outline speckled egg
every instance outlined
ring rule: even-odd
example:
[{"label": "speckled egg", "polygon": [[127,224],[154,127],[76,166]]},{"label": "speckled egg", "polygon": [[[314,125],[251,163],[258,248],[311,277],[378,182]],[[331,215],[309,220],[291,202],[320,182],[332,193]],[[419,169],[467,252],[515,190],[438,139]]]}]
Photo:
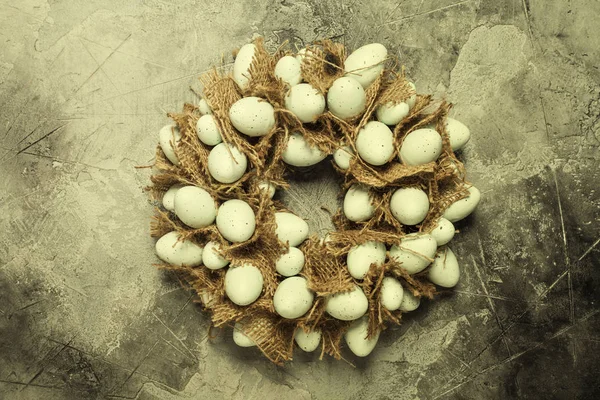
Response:
[{"label": "speckled egg", "polygon": [[204,189],[194,186],[186,186],[177,190],[174,200],[174,211],[178,218],[185,224],[193,228],[203,228],[213,223],[216,216],[216,203],[210,194]]},{"label": "speckled egg", "polygon": [[253,44],[247,44],[241,47],[235,59],[233,67],[233,78],[237,85],[243,90],[247,88],[249,81],[249,69],[253,60],[254,55],[257,47]]},{"label": "speckled egg", "polygon": [[198,109],[200,113],[200,114],[205,115],[212,114],[212,109],[208,103],[206,99],[202,98],[198,103]]},{"label": "speckled egg", "polygon": [[209,241],[204,247],[203,256],[203,263],[208,269],[215,270],[223,268],[229,264],[229,261],[220,255],[221,245],[217,242],[213,241]]},{"label": "speckled egg", "polygon": [[179,266],[185,265],[191,267],[200,265],[202,262],[203,247],[196,244],[189,240],[179,241],[179,233],[172,231],[162,236],[156,243],[156,253],[159,258],[165,262],[172,265]]},{"label": "speckled egg", "polygon": [[446,123],[446,131],[448,134],[450,140],[450,144],[453,151],[457,151],[463,148],[470,139],[470,131],[468,127],[459,121],[455,119],[451,118],[447,118]]},{"label": "speckled egg", "polygon": [[305,256],[303,252],[296,247],[289,247],[288,251],[284,254],[280,256],[276,263],[276,271],[280,274],[287,277],[293,276],[299,274],[303,268],[305,263]]},{"label": "speckled egg", "polygon": [[238,147],[224,143],[220,143],[211,150],[208,157],[208,167],[210,175],[219,182],[224,183],[232,183],[240,179],[246,171],[247,165],[247,159],[246,155],[239,151]]},{"label": "speckled egg", "polygon": [[401,263],[401,267],[405,269],[410,274],[414,274],[420,272],[428,266],[435,255],[437,248],[437,244],[431,235],[423,233],[412,233],[402,238],[399,245],[393,245],[390,249],[390,258]]},{"label": "speckled egg", "polygon": [[427,276],[430,281],[436,285],[448,288],[453,287],[458,283],[460,276],[460,272],[458,262],[455,255],[450,248],[446,247],[437,254],[428,272]]},{"label": "speckled egg", "polygon": [[415,310],[419,307],[420,303],[420,297],[417,297],[413,295],[410,291],[411,290],[404,290],[403,298],[399,309],[403,312],[410,312]]},{"label": "speckled egg", "polygon": [[443,218],[439,218],[434,227],[430,233],[432,237],[436,240],[438,247],[446,244],[452,240],[455,234],[455,228],[453,224],[448,219],[441,217]]},{"label": "speckled egg", "polygon": [[470,194],[466,198],[459,200],[450,205],[444,212],[443,217],[453,223],[459,221],[463,219],[472,213],[476,208],[481,198],[481,194],[479,190],[472,185],[468,190]]},{"label": "speckled egg", "polygon": [[159,144],[166,157],[175,165],[179,165],[179,160],[176,155],[174,149],[181,140],[181,134],[179,128],[175,125],[165,125],[159,132]]},{"label": "speckled egg", "polygon": [[228,269],[225,275],[224,286],[227,297],[234,303],[241,306],[245,306],[254,302],[261,294],[263,286],[263,277],[259,269],[252,265],[247,263],[240,266],[233,266]]},{"label": "speckled egg", "polygon": [[406,102],[401,102],[397,103],[389,102],[385,104],[380,106],[376,110],[376,114],[377,120],[387,125],[395,125],[402,121],[407,115],[408,117],[410,111],[409,106]]},{"label": "speckled egg", "polygon": [[162,201],[163,207],[168,210],[170,211],[174,211],[174,201],[176,192],[181,188],[185,186],[181,184],[175,184],[168,189],[163,196]]},{"label": "speckled egg", "polygon": [[285,97],[285,107],[295,115],[296,115],[301,122],[306,123],[312,122],[318,118],[325,110],[325,96],[310,84],[302,83],[291,87]]},{"label": "speckled egg", "polygon": [[363,317],[353,322],[345,333],[344,337],[349,349],[358,357],[367,357],[374,349],[378,341],[380,333],[379,331],[369,339],[368,337],[368,317]]},{"label": "speckled egg", "polygon": [[394,311],[399,309],[402,302],[404,290],[398,279],[391,277],[384,277],[382,282],[381,293],[381,303],[387,310]]},{"label": "speckled egg", "polygon": [[333,155],[334,162],[340,169],[345,170],[349,168],[351,159],[354,157],[354,152],[350,146],[344,145],[336,150]]},{"label": "speckled egg", "polygon": [[372,165],[378,166],[386,164],[392,158],[394,151],[394,139],[392,131],[385,124],[378,121],[369,121],[358,133],[355,144],[359,156],[366,162]]},{"label": "speckled egg", "polygon": [[295,332],[294,337],[295,341],[299,348],[306,352],[311,352],[317,349],[320,343],[322,334],[320,329],[316,329],[307,333],[301,328],[297,328]]},{"label": "speckled egg", "polygon": [[251,238],[255,231],[256,225],[256,219],[254,211],[245,201],[237,199],[233,199],[225,202],[220,206],[217,213],[216,222],[217,228],[223,237],[229,241],[236,243],[243,242]]},{"label": "speckled egg", "polygon": [[347,119],[360,115],[365,111],[366,105],[366,95],[364,89],[358,81],[351,77],[341,77],[334,81],[327,94],[327,107],[331,113],[341,119]]},{"label": "speckled egg", "polygon": [[277,236],[283,243],[287,242],[290,246],[295,247],[299,245],[308,238],[309,230],[307,222],[294,214],[287,212],[275,212],[276,230],[275,232]]},{"label": "speckled egg", "polygon": [[430,205],[427,193],[420,189],[411,187],[396,189],[390,200],[390,209],[394,217],[401,223],[405,225],[414,225],[418,224],[424,220],[429,210]]},{"label": "speckled egg", "polygon": [[364,279],[368,272],[372,264],[380,267],[385,262],[386,256],[386,248],[383,243],[375,241],[369,241],[355,246],[351,248],[347,256],[347,266],[351,276],[356,279]]},{"label": "speckled egg", "polygon": [[266,191],[269,197],[269,198],[273,198],[276,192],[276,185],[271,182],[263,180],[258,183],[258,188],[262,191]]},{"label": "speckled egg", "polygon": [[350,220],[354,222],[359,222],[368,220],[373,216],[375,209],[372,203],[372,199],[367,186],[356,184],[351,186],[345,195],[343,205],[343,211],[345,216]]},{"label": "speckled egg", "polygon": [[273,106],[264,99],[257,97],[245,97],[235,102],[229,109],[229,117],[232,124],[237,130],[246,135],[252,137],[257,137],[266,135],[272,130],[275,125],[275,112]]},{"label": "speckled egg", "polygon": [[257,344],[244,333],[244,327],[241,322],[236,322],[233,329],[233,339],[235,344],[241,347],[253,347]]},{"label": "speckled egg", "polygon": [[209,146],[213,146],[218,144],[222,142],[222,138],[214,118],[213,114],[208,114],[200,117],[197,123],[196,128],[198,138],[205,144]]},{"label": "speckled egg", "polygon": [[296,132],[294,132],[289,135],[288,143],[282,155],[283,161],[287,164],[298,167],[305,167],[314,165],[326,158],[327,154],[322,151],[315,146],[309,145],[301,134]]},{"label": "speckled egg", "polygon": [[357,80],[364,88],[366,88],[377,79],[377,78],[384,69],[384,62],[387,57],[387,50],[382,44],[376,43],[371,43],[363,46],[357,49],[348,56],[344,64],[344,68],[346,72],[346,76],[350,76]]},{"label": "speckled egg", "polygon": [[278,77],[291,86],[297,85],[302,81],[301,70],[301,63],[296,57],[290,56],[285,56],[277,61],[274,73],[276,77]]},{"label": "speckled egg", "polygon": [[351,291],[339,293],[327,297],[326,304],[326,312],[334,318],[345,321],[350,321],[358,319],[366,313],[368,308],[368,302],[367,298],[362,290],[359,286],[355,285]]},{"label": "speckled egg", "polygon": [[437,160],[442,151],[442,139],[438,132],[433,129],[424,128],[413,131],[406,136],[403,141],[400,148],[399,157],[402,162],[407,165],[422,165]]},{"label": "speckled egg", "polygon": [[277,314],[287,319],[292,319],[299,318],[308,312],[312,306],[314,298],[314,293],[308,287],[307,278],[294,276],[285,279],[278,285],[273,298],[273,305]]}]

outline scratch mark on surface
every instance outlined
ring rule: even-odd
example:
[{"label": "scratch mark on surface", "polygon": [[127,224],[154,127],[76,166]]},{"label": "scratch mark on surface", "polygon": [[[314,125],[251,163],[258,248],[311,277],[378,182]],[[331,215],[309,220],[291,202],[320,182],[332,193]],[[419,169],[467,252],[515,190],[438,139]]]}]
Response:
[{"label": "scratch mark on surface", "polygon": [[193,360],[198,361],[194,354],[176,334],[153,312],[152,314],[156,320],[164,326],[167,330],[181,345],[189,354]]},{"label": "scratch mark on surface", "polygon": [[[122,45],[126,43],[128,39],[132,36],[131,32],[109,55],[103,60],[91,74],[78,88],[73,94],[71,98],[75,96],[84,85],[99,71],[100,71],[103,66],[118,50]],[[83,46],[86,50],[87,52],[87,47]]]},{"label": "scratch mark on surface", "polygon": [[398,19],[393,21],[390,21],[378,26],[379,27],[385,26],[406,20],[421,16],[432,14],[441,11],[459,6],[463,4],[470,2],[474,0],[464,0],[459,2],[449,5],[432,10],[423,12],[418,12]]},{"label": "scratch mark on surface", "polygon": [[499,362],[494,364],[466,377],[459,383],[436,396],[431,400],[435,400],[455,391],[455,390],[472,381],[478,377],[486,373],[499,367],[512,362],[518,359],[524,355],[538,348],[543,346],[558,337],[562,336],[580,323],[585,321],[600,312],[600,310],[595,310],[578,321],[577,324],[572,324],[562,328],[545,341],[536,344]]},{"label": "scratch mark on surface", "polygon": [[600,242],[600,238],[598,238],[582,255],[578,260],[578,261],[582,261]]},{"label": "scratch mark on surface", "polygon": [[69,124],[67,123],[65,124],[60,126],[54,129],[39,139],[30,144],[17,152],[17,155],[22,153],[36,144],[47,138],[53,134],[57,132]]},{"label": "scratch mark on surface", "polygon": [[556,173],[553,169],[552,171],[555,185],[559,211],[561,225],[563,245],[564,258],[565,264],[567,268],[568,273],[567,274],[569,293],[570,313],[570,320],[572,324],[574,320],[574,306],[573,289],[571,273],[571,266],[568,251],[568,246],[565,226],[561,198]]},{"label": "scratch mark on surface", "polygon": [[[26,152],[21,153],[24,154],[33,156],[50,159],[61,162],[62,163],[70,164],[79,165],[104,171],[116,171],[116,169],[106,168],[104,168],[81,162],[62,159],[54,156],[44,155],[36,153]],[[21,196],[24,197],[26,196]]]},{"label": "scratch mark on surface", "polygon": [[547,116],[543,99],[544,98],[540,97],[540,101],[542,109],[544,119],[545,129],[547,140],[549,144],[550,141],[550,136],[549,134]]},{"label": "scratch mark on surface", "polygon": [[42,300],[38,300],[38,301],[32,303],[18,309],[14,311],[8,315],[7,319],[11,319],[13,315],[17,313],[18,312],[22,311],[38,304],[42,302]]},{"label": "scratch mark on surface", "polygon": [[528,0],[522,0],[523,9],[527,24],[530,41],[532,48],[533,46],[533,33],[532,31],[530,18],[529,11],[529,7]]},{"label": "scratch mark on surface", "polygon": [[[496,320],[497,324],[501,331],[505,330],[504,329],[503,325],[499,317],[492,299],[488,297],[487,300],[491,310]],[[489,293],[480,272],[475,259],[472,255],[473,266],[474,264],[474,269],[483,289],[486,296],[489,296]],[[502,340],[508,352],[509,357],[512,353],[508,344],[507,339],[503,335]],[[480,238],[478,242],[482,256],[483,258],[483,250]],[[485,266],[485,259],[482,259],[483,262]]]}]

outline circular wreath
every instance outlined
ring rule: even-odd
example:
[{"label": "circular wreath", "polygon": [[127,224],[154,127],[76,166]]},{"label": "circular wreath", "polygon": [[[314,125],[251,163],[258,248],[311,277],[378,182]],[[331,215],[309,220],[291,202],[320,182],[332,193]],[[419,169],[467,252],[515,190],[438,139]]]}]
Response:
[{"label": "circular wreath", "polygon": [[[465,168],[453,153],[469,141],[469,130],[460,122],[447,117],[451,104],[418,94],[397,61],[380,43],[365,45],[347,56],[344,45],[327,40],[315,42],[295,54],[283,46],[271,55],[259,39],[236,52],[232,71],[225,73],[216,68],[200,77],[204,93],[197,105],[186,104],[182,113],[168,114],[175,122],[161,129],[150,190],[157,204],[151,230],[158,257],[166,263],[159,266],[178,272],[197,294],[216,327],[233,326],[233,341],[240,346],[257,346],[272,362],[279,363],[292,359],[295,342],[304,352],[318,349],[340,360],[342,337],[356,356],[366,356],[374,349],[381,331],[389,324],[399,324],[402,313],[417,309],[421,297],[433,298],[437,287],[452,288],[459,281],[459,263],[447,245],[456,232],[452,223],[469,215],[479,203],[480,192],[465,180]],[[331,154],[335,168],[343,177],[343,205],[333,218],[335,229],[324,238],[309,234],[307,223],[287,209],[273,194],[289,187],[285,175],[313,167]]]}]

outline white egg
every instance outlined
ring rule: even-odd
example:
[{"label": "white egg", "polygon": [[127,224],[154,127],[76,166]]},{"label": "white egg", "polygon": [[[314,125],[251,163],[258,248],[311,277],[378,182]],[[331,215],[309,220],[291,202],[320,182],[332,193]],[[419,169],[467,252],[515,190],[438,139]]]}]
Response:
[{"label": "white egg", "polygon": [[415,310],[419,307],[420,303],[420,297],[416,297],[409,291],[411,290],[404,290],[402,301],[400,306],[400,310],[403,312],[410,312]]},{"label": "white egg", "polygon": [[181,140],[181,134],[179,128],[175,125],[167,125],[160,129],[159,136],[159,144],[166,157],[175,165],[179,165],[179,160],[176,155],[174,149]]},{"label": "white egg", "polygon": [[453,224],[448,219],[441,217],[436,223],[430,234],[436,240],[438,247],[446,244],[452,240],[455,234],[455,228]]},{"label": "white egg", "polygon": [[285,107],[294,114],[296,115],[301,122],[306,123],[312,122],[318,118],[325,110],[325,98],[318,90],[309,84],[305,83],[302,83],[291,87],[285,97]]},{"label": "white egg", "polygon": [[369,121],[358,133],[355,144],[359,156],[366,162],[372,165],[378,166],[386,164],[392,158],[394,150],[394,137],[392,132],[387,125],[378,121]]},{"label": "white egg", "polygon": [[204,247],[203,256],[203,263],[208,269],[215,270],[223,268],[229,264],[229,261],[219,254],[219,252],[221,249],[221,245],[217,242],[213,241],[209,241]]},{"label": "white egg", "polygon": [[282,155],[282,159],[287,164],[298,167],[305,167],[314,165],[326,158],[328,155],[315,146],[309,145],[301,134],[296,132],[290,134],[287,145]]},{"label": "white egg", "polygon": [[233,333],[233,339],[235,344],[241,347],[251,347],[256,346],[256,343],[243,332],[243,327],[242,323],[236,322],[234,326]]},{"label": "white egg", "polygon": [[186,186],[177,190],[174,200],[174,211],[178,218],[185,224],[193,228],[203,228],[213,223],[216,216],[216,205],[214,200],[210,194],[204,189],[194,186]]},{"label": "white egg", "polygon": [[281,79],[285,82],[291,86],[297,85],[302,81],[301,70],[301,63],[296,57],[288,56],[284,56],[276,64],[274,72],[275,76]]},{"label": "white egg", "polygon": [[399,157],[402,162],[407,165],[422,165],[437,160],[442,151],[442,139],[438,132],[432,129],[423,128],[425,129],[418,129],[408,134],[404,139],[400,148]]},{"label": "white egg", "polygon": [[254,44],[247,44],[241,47],[235,59],[233,67],[233,77],[238,86],[243,90],[247,88],[249,81],[249,69],[252,63],[256,48]]},{"label": "white egg", "polygon": [[312,306],[314,298],[314,293],[308,287],[307,278],[294,276],[285,279],[278,285],[273,298],[273,305],[277,313],[284,318],[289,319],[299,318],[308,312]]},{"label": "white egg", "polygon": [[479,190],[472,185],[468,190],[470,194],[466,198],[459,200],[450,205],[444,212],[443,217],[453,223],[463,219],[472,213],[478,205],[481,198],[481,194]]},{"label": "white egg", "polygon": [[168,210],[170,211],[174,211],[174,201],[176,192],[181,188],[185,186],[181,184],[175,184],[168,189],[163,196],[162,201],[163,207]]},{"label": "white egg", "polygon": [[416,91],[416,87],[414,83],[410,82],[408,82],[408,84],[414,91],[415,89],[415,93],[409,97],[406,101],[406,102],[409,106],[410,110],[411,109],[415,106],[417,97]]},{"label": "white egg", "polygon": [[365,45],[352,52],[345,61],[344,68],[345,66],[346,76],[350,76],[357,80],[364,88],[366,88],[377,79],[377,78],[384,69],[384,62],[387,57],[387,49],[382,45],[378,43],[373,43],[371,44]]},{"label": "white egg", "polygon": [[255,231],[256,223],[256,219],[254,211],[245,201],[237,199],[233,199],[225,202],[219,207],[216,218],[216,224],[217,228],[223,237],[229,241],[236,243],[243,242],[251,238]]},{"label": "white egg", "polygon": [[392,102],[389,102],[385,104],[378,107],[376,111],[377,120],[387,125],[396,125],[406,117],[409,113],[409,105],[405,102],[396,103]]},{"label": "white egg", "polygon": [[368,309],[368,300],[360,286],[354,285],[354,288],[348,292],[337,293],[326,298],[326,312],[331,316],[337,319],[345,321],[350,321],[358,319],[366,313]]},{"label": "white egg", "polygon": [[360,115],[365,111],[366,105],[366,97],[365,90],[358,81],[351,77],[342,77],[335,80],[329,89],[327,95],[327,106],[330,112],[341,119],[347,119]]},{"label": "white egg", "polygon": [[266,191],[268,194],[269,198],[273,198],[275,194],[276,190],[276,186],[271,182],[267,181],[260,181],[258,184],[258,188],[262,191]]},{"label": "white egg", "polygon": [[458,262],[455,255],[450,248],[446,247],[437,254],[429,270],[427,276],[430,281],[436,285],[448,288],[454,287],[458,283],[460,276],[460,272]]},{"label": "white egg", "polygon": [[178,241],[179,235],[175,230],[162,236],[156,243],[156,253],[159,258],[169,264],[177,266],[187,265],[191,267],[200,265],[202,262],[203,247],[196,244],[189,240]]},{"label": "white egg", "polygon": [[354,152],[350,146],[344,145],[336,150],[333,155],[333,159],[336,164],[340,169],[345,170],[349,168],[351,159],[354,157]]},{"label": "white egg", "polygon": [[297,328],[294,335],[294,338],[297,344],[303,351],[307,352],[311,352],[317,349],[321,340],[322,335],[321,330],[317,329],[307,333],[301,328]]},{"label": "white egg", "polygon": [[401,188],[395,191],[390,200],[390,209],[394,217],[401,223],[405,225],[415,225],[423,221],[428,213],[430,204],[429,201],[428,196],[423,190],[416,188],[409,187],[407,188]]},{"label": "white egg", "polygon": [[354,222],[359,222],[368,220],[373,216],[375,209],[372,203],[372,199],[369,193],[368,186],[356,184],[351,186],[345,195],[343,205],[343,211],[345,216],[350,220]]},{"label": "white egg", "polygon": [[386,249],[384,243],[373,241],[370,241],[354,246],[349,252],[347,256],[347,266],[351,276],[357,279],[364,279],[368,272],[372,263],[380,267],[385,262],[386,254]]},{"label": "white egg", "polygon": [[446,132],[448,133],[452,150],[455,151],[462,149],[470,139],[470,131],[468,127],[462,123],[455,119],[451,118],[446,118]]},{"label": "white egg", "polygon": [[272,130],[275,125],[275,112],[273,106],[264,99],[257,97],[244,97],[233,104],[229,110],[229,117],[232,124],[236,129],[247,136],[254,137],[265,136]]},{"label": "white egg", "polygon": [[378,332],[371,338],[367,340],[368,330],[368,318],[366,316],[353,322],[345,334],[345,340],[350,350],[358,357],[366,357],[374,350],[379,338],[380,332]]},{"label": "white egg", "polygon": [[197,123],[196,128],[198,138],[205,144],[209,146],[213,146],[218,144],[222,142],[222,137],[212,114],[208,114],[200,117]]},{"label": "white egg", "polygon": [[394,245],[390,248],[390,258],[395,260],[401,263],[401,267],[405,269],[410,274],[415,274],[425,269],[431,262],[430,260],[434,258],[437,248],[437,244],[435,240],[431,235],[423,233],[414,233],[405,236],[401,239],[400,246]]},{"label": "white egg", "polygon": [[206,99],[203,98],[199,101],[198,106],[199,112],[203,115],[205,115],[212,114],[212,110],[208,103]]},{"label": "white egg", "polygon": [[404,289],[400,283],[396,278],[390,277],[384,277],[382,282],[381,293],[381,303],[387,310],[394,311],[399,309],[401,305],[404,293]]},{"label": "white egg", "polygon": [[276,226],[276,234],[280,241],[290,244],[288,245],[294,247],[299,245],[308,238],[309,230],[307,222],[294,214],[286,212],[275,212]]},{"label": "white egg", "polygon": [[284,254],[280,256],[276,263],[276,271],[280,274],[287,277],[296,275],[301,272],[304,266],[305,262],[305,256],[303,252],[299,249],[295,247],[289,247],[289,250]]},{"label": "white egg", "polygon": [[211,150],[208,157],[208,167],[210,175],[219,182],[224,183],[232,183],[240,179],[246,171],[247,165],[247,159],[246,155],[239,151],[238,147],[224,143],[220,143]]},{"label": "white egg", "polygon": [[303,48],[298,51],[296,56],[294,57],[301,63],[302,63],[306,57],[308,51],[309,57],[312,52],[307,49],[308,48]]},{"label": "white egg", "polygon": [[225,292],[228,298],[234,303],[241,306],[245,306],[254,302],[261,294],[263,286],[263,277],[259,269],[250,264],[244,264],[241,266],[237,266],[228,268],[224,279]]}]

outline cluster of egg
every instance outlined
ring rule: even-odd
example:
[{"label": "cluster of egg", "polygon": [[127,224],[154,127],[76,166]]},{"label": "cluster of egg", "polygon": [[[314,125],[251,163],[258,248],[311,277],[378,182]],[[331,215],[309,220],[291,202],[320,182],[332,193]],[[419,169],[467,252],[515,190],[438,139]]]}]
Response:
[{"label": "cluster of egg", "polygon": [[[301,65],[304,58],[311,56],[310,50],[303,49],[295,56],[284,56],[277,62],[274,74],[289,86],[285,99],[285,107],[304,123],[313,122],[327,110],[337,117],[346,120],[362,115],[366,108],[366,90],[382,72],[387,55],[386,47],[376,43],[360,47],[344,61],[345,74],[333,82],[325,95],[309,84],[302,82]],[[372,241],[355,246],[347,255],[347,265],[350,275],[358,281],[363,280],[372,265],[383,265],[388,258],[399,262],[409,274],[417,274],[430,266],[426,277],[435,284],[444,287],[453,287],[458,281],[460,273],[455,254],[445,245],[455,236],[453,223],[469,215],[479,203],[480,192],[471,186],[469,196],[452,204],[430,233],[415,233],[405,236],[400,243],[387,249],[384,243]],[[173,212],[183,223],[192,228],[204,228],[214,223],[221,236],[230,243],[244,242],[254,235],[256,224],[255,212],[249,204],[237,198],[219,204],[203,187],[175,185],[165,193],[162,200],[164,208]],[[156,242],[156,252],[162,260],[173,265],[204,266],[212,270],[229,267],[225,275],[225,294],[235,305],[246,306],[259,299],[263,289],[263,278],[259,269],[251,264],[233,265],[222,255],[219,243],[211,240],[202,247],[188,240],[181,240],[176,232],[169,232]],[[275,214],[277,225],[276,234],[281,241],[290,245],[289,250],[275,262],[274,267],[283,278],[276,289],[273,299],[274,310],[283,318],[294,319],[304,316],[312,307],[315,295],[308,287],[306,278],[299,276],[305,261],[304,253],[297,247],[308,237],[308,224],[292,213],[279,212]],[[357,156],[370,165],[381,166],[392,161],[394,150],[393,127],[407,117],[417,101],[414,95],[402,102],[385,104],[375,110],[376,119],[367,123],[358,133],[354,144],[357,154],[346,144],[341,142],[332,159],[341,170],[348,169],[352,158]],[[211,148],[208,158],[208,172],[218,183],[234,183],[247,172],[248,160],[239,149],[223,141],[209,104],[203,98],[197,106],[201,114],[196,127],[198,139]],[[378,335],[367,340],[368,317],[368,300],[361,287],[356,284],[353,290],[329,296],[326,300],[326,312],[335,319],[353,321],[345,336],[349,349],[358,356],[365,356],[371,352],[378,340]],[[232,105],[229,111],[230,122],[242,134],[252,137],[267,135],[276,125],[275,108],[264,99],[256,97],[243,97]],[[414,166],[434,161],[442,154],[442,138],[432,125],[412,131],[405,137],[398,152],[399,163]],[[417,187],[398,188],[391,197],[390,209],[394,217],[403,225],[413,226],[422,222],[428,214],[430,206],[427,193]],[[329,155],[308,144],[299,132],[292,132],[282,157],[285,163],[298,167],[313,166]],[[367,186],[353,185],[344,196],[343,211],[348,220],[359,222],[370,220],[376,210]],[[381,303],[387,310],[408,312],[418,308],[420,300],[402,287],[400,281],[392,277],[385,277],[381,289]],[[233,67],[233,78],[243,93],[249,83],[249,70],[256,51],[255,44],[247,44],[240,49]],[[160,132],[159,144],[167,158],[175,165],[180,164],[174,149],[182,138],[176,125],[167,125]],[[448,118],[446,128],[453,151],[466,145],[470,135],[468,128],[458,121]],[[319,330],[306,332],[298,328],[294,336],[298,346],[305,351],[314,351],[318,346],[322,337]],[[235,343],[244,347],[256,345],[245,333],[242,323],[236,323],[233,334]],[[258,185],[273,197],[277,188],[267,180]],[[213,300],[204,294],[202,300],[208,308]]]}]

